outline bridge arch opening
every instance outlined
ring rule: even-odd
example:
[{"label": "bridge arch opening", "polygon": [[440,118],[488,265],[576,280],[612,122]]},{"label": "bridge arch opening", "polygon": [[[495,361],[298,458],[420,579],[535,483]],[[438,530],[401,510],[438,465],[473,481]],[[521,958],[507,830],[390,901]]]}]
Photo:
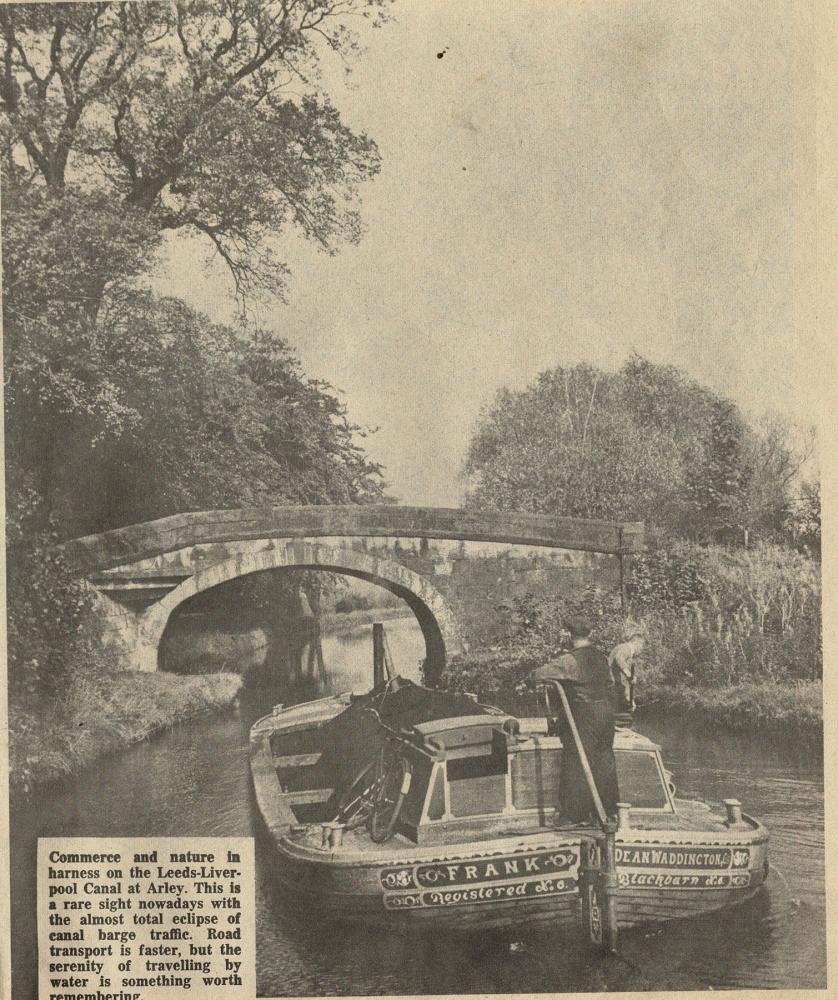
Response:
[{"label": "bridge arch opening", "polygon": [[449,658],[463,649],[453,612],[442,595],[429,580],[396,562],[351,548],[302,541],[272,542],[258,552],[240,553],[227,560],[199,570],[172,590],[145,613],[141,624],[140,669],[158,670],[161,641],[172,613],[192,597],[237,578],[272,570],[317,570],[353,577],[379,586],[403,600],[417,619],[425,644],[425,677],[431,685],[439,680]]}]

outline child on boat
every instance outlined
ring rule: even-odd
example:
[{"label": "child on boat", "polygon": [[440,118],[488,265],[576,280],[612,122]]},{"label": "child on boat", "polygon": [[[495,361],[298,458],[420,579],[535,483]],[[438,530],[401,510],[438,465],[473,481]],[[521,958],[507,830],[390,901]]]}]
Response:
[{"label": "child on boat", "polygon": [[634,632],[627,640],[616,645],[609,654],[608,661],[616,687],[618,699],[617,712],[634,712],[636,706],[634,696],[636,677],[635,657],[643,652],[645,644],[645,636],[639,632]]}]

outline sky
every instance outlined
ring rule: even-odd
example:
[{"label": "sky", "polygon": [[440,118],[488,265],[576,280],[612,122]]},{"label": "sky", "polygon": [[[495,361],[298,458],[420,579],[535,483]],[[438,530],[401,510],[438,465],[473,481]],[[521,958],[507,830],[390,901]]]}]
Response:
[{"label": "sky", "polygon": [[[457,506],[462,498],[461,464],[475,423],[500,386],[523,387],[545,368],[584,362],[615,370],[632,351],[684,369],[702,382],[730,395],[754,415],[770,408],[804,424],[817,420],[818,356],[801,296],[809,260],[801,235],[812,225],[810,191],[812,172],[811,71],[802,39],[806,6],[789,2],[587,2],[401,0],[393,6],[394,22],[363,34],[365,49],[349,77],[327,59],[323,82],[347,123],[375,138],[383,161],[380,175],[361,190],[364,239],[330,258],[289,232],[279,246],[292,271],[287,303],[257,303],[255,316],[290,340],[309,372],[341,389],[353,421],[380,429],[366,442],[371,455],[385,465],[391,493],[405,503]],[[176,238],[156,284],[223,321],[234,316],[233,284],[220,265],[195,273],[195,244]]]}]

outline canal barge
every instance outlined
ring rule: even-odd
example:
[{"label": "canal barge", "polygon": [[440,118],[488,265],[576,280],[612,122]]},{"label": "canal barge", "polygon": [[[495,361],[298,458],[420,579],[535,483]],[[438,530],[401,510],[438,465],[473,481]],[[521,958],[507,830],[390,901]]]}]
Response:
[{"label": "canal barge", "polygon": [[698,915],[744,901],[758,891],[768,875],[768,832],[733,800],[726,800],[723,815],[702,802],[679,798],[656,744],[630,728],[617,728],[614,743],[621,800],[619,822],[609,838],[598,825],[564,830],[553,825],[563,746],[547,718],[517,718],[465,696],[429,690],[395,677],[364,695],[339,695],[289,707],[278,706],[251,728],[250,760],[256,801],[278,855],[277,876],[305,905],[324,907],[332,916],[377,923],[469,931],[542,925],[588,931],[593,941],[602,941],[603,921],[620,928]]}]

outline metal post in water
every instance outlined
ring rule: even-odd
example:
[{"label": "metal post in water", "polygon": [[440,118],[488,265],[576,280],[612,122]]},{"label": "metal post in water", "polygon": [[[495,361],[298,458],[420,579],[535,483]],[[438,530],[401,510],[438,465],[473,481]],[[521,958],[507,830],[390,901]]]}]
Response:
[{"label": "metal post in water", "polygon": [[377,687],[385,682],[385,658],[384,627],[382,623],[378,622],[373,624],[373,665],[374,671],[373,686]]},{"label": "metal post in water", "polygon": [[726,811],[726,826],[734,828],[743,825],[742,806],[740,801],[736,799],[727,799],[723,800]]},{"label": "metal post in water", "polygon": [[618,816],[618,831],[620,832],[630,829],[631,821],[630,819],[631,807],[630,803],[624,802],[617,802]]},{"label": "metal post in water", "polygon": [[604,930],[605,946],[610,953],[616,953],[618,949],[618,920],[617,905],[618,879],[616,863],[616,847],[615,843],[617,827],[616,823],[610,816],[604,825],[605,836],[602,881],[602,890],[604,901]]}]

